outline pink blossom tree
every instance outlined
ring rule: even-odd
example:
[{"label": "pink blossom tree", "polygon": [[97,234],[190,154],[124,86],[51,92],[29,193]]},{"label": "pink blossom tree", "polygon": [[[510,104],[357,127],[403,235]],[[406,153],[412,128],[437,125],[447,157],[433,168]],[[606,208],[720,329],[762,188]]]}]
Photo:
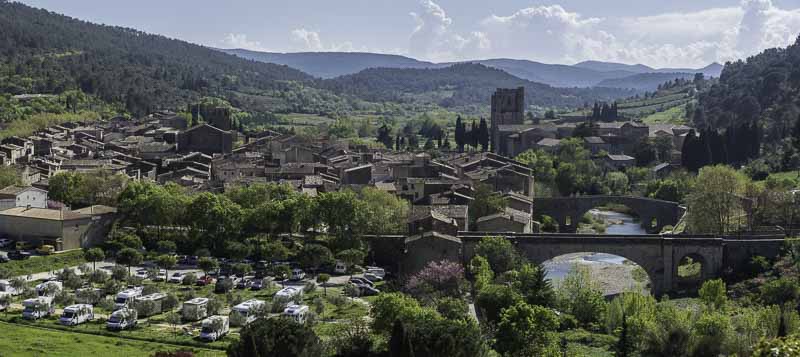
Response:
[{"label": "pink blossom tree", "polygon": [[438,262],[434,261],[429,263],[425,268],[410,277],[407,281],[404,288],[409,293],[419,298],[429,298],[434,299],[440,297],[461,297],[466,285],[465,272],[464,268],[461,264],[446,260],[443,260]]}]

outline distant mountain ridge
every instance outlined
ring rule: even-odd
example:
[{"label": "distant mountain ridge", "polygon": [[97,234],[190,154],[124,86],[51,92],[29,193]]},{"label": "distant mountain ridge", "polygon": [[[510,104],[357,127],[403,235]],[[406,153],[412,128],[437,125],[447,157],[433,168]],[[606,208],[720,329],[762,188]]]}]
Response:
[{"label": "distant mountain ridge", "polygon": [[[421,69],[434,69],[447,67],[456,63],[476,63],[499,69],[520,78],[557,87],[577,87],[616,86],[613,88],[632,88],[640,91],[653,90],[661,83],[653,84],[653,80],[660,76],[639,76],[648,73],[675,73],[681,78],[692,76],[696,73],[702,73],[709,77],[719,77],[722,70],[722,65],[715,63],[700,69],[674,68],[657,69],[643,65],[630,65],[617,63],[594,61],[586,61],[573,65],[547,64],[534,61],[502,58],[441,63],[435,63],[417,60],[406,56],[371,53],[345,52],[309,52],[287,53],[262,52],[239,49],[219,49],[221,51],[247,59],[289,66],[319,78],[328,79],[357,73],[370,68]],[[624,84],[628,87],[618,87]]]}]

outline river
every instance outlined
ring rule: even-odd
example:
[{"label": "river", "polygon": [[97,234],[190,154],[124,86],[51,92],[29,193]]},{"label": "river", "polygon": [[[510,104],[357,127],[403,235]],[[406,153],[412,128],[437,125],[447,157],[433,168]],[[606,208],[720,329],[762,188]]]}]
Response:
[{"label": "river", "polygon": [[[547,278],[551,280],[554,286],[558,286],[563,279],[577,264],[588,268],[592,276],[593,281],[597,283],[605,295],[615,295],[624,291],[635,290],[648,291],[641,282],[636,281],[634,271],[638,266],[619,256],[603,253],[584,252],[565,255],[553,258],[543,264],[547,271]],[[593,210],[589,212],[598,220],[604,220],[607,226],[605,234],[630,235],[641,235],[647,233],[631,215],[610,211]]]}]

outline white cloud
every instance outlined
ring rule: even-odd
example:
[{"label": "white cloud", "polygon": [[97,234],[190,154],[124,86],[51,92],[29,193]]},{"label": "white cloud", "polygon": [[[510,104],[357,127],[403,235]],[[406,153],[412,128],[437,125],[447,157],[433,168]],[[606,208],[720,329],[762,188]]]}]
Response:
[{"label": "white cloud", "polygon": [[707,9],[695,12],[669,13],[638,17],[606,18],[587,17],[557,5],[523,8],[509,15],[489,15],[467,35],[456,34],[452,26],[455,20],[447,16],[445,9],[430,0],[422,0],[419,12],[411,13],[417,24],[412,33],[409,55],[436,61],[493,57],[509,57],[559,63],[577,62],[590,59],[645,64],[660,67],[702,66],[714,61],[722,62],[748,56],[770,47],[785,46],[794,42],[800,32],[800,9],[788,10],[776,7],[771,0],[744,0],[736,7]]},{"label": "white cloud", "polygon": [[225,48],[244,49],[259,51],[266,51],[259,41],[249,41],[246,34],[241,34],[227,33],[221,43]]},{"label": "white cloud", "polygon": [[[293,50],[300,51],[323,52],[329,52],[333,51],[338,52],[352,52],[357,50],[352,43],[348,41],[339,43],[330,43],[326,44],[322,39],[320,32],[308,30],[304,28],[301,28],[291,31],[291,39],[294,46]],[[369,51],[365,48],[362,48],[358,51]]]}]

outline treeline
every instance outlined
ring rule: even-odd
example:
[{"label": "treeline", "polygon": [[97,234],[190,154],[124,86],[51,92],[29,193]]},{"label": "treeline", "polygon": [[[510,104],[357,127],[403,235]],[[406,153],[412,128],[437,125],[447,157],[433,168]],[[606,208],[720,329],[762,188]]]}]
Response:
[{"label": "treeline", "polygon": [[797,115],[797,94],[800,89],[800,41],[785,48],[773,48],[751,57],[746,60],[726,63],[718,83],[700,94],[698,110],[694,118],[695,126],[702,127],[709,126],[719,129],[740,126],[744,124],[756,123],[763,128],[764,143],[775,143],[788,136]]},{"label": "treeline", "polygon": [[615,121],[620,119],[619,113],[618,111],[617,102],[615,102],[610,105],[607,103],[603,103],[601,104],[596,102],[593,107],[591,119],[595,121],[603,121],[610,122]]},{"label": "treeline", "polygon": [[691,171],[695,172],[704,166],[719,164],[738,165],[759,157],[761,142],[761,131],[757,123],[746,123],[720,131],[710,128],[700,130],[699,135],[692,129],[687,135],[683,145],[681,158],[683,166]]}]

